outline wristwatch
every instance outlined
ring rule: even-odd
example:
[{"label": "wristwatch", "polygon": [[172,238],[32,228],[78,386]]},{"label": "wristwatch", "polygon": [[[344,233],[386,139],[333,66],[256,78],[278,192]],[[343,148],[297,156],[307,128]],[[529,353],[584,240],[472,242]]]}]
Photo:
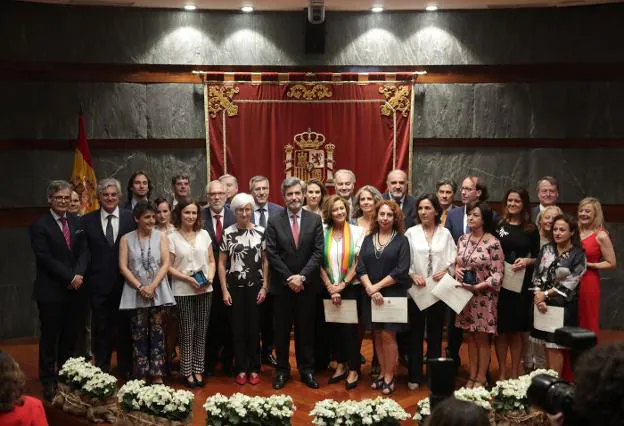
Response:
[{"label": "wristwatch", "polygon": [[300,274],[301,278],[301,280],[304,284],[306,282],[306,278],[305,275]]}]

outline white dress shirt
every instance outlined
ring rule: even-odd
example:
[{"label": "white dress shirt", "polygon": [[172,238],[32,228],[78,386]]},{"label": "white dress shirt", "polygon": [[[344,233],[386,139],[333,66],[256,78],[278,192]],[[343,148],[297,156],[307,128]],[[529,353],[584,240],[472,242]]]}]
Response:
[{"label": "white dress shirt", "polygon": [[[454,267],[457,255],[457,248],[455,243],[449,230],[442,225],[438,225],[434,233],[431,246],[432,259],[432,275],[443,270],[448,270],[450,275],[454,275]],[[427,275],[429,252],[429,245],[425,233],[421,224],[409,228],[404,235],[408,240],[410,247],[411,260],[409,273],[419,275],[427,279]]]},{"label": "white dress shirt", "polygon": [[224,214],[225,208],[219,212],[215,212],[211,209],[209,210],[211,216],[213,228],[214,229],[216,235],[217,223],[217,219],[214,217],[217,215],[221,216],[219,217],[222,227],[222,231],[225,230],[224,221]]},{"label": "white dress shirt", "polygon": [[111,222],[113,230],[113,241],[117,240],[119,229],[119,217],[120,213],[119,211],[119,207],[116,207],[112,213],[105,212],[107,211],[102,208],[101,210],[100,208],[102,229],[105,236],[106,236],[106,230],[108,222],[108,216],[113,215]]},{"label": "white dress shirt", "polygon": [[254,224],[260,224],[260,218],[261,214],[260,209],[264,209],[265,216],[266,222],[268,225],[269,215],[268,203],[265,203],[263,206],[257,205],[254,206]]},{"label": "white dress shirt", "polygon": [[66,215],[64,216],[60,216],[55,212],[54,212],[51,208],[50,211],[55,221],[59,227],[62,232],[63,230],[63,225],[60,219],[63,217],[66,217]]}]

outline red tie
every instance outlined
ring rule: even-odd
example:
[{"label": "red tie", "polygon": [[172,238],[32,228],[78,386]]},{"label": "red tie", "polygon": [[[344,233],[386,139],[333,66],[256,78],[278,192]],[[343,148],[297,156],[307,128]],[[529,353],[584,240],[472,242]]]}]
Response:
[{"label": "red tie", "polygon": [[223,226],[222,228],[222,223],[220,219],[222,215],[215,215],[216,223],[215,235],[216,235],[217,242],[220,246],[222,236]]},{"label": "red tie", "polygon": [[292,231],[293,237],[295,244],[296,247],[298,247],[299,231],[298,223],[297,220],[297,216],[293,214],[292,216],[291,214],[292,222]]},{"label": "red tie", "polygon": [[59,218],[61,222],[62,226],[62,231],[67,245],[70,250],[71,250],[71,240],[70,233],[67,222],[67,218],[64,216]]}]

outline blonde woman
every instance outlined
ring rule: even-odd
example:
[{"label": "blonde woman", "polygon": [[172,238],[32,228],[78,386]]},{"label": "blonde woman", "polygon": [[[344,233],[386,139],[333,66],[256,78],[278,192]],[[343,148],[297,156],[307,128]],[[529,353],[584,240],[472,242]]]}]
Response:
[{"label": "blonde woman", "polygon": [[587,257],[587,269],[581,280],[579,292],[579,323],[580,327],[591,330],[598,335],[599,329],[600,287],[600,279],[599,270],[616,269],[616,258],[612,242],[608,234],[603,228],[604,218],[601,205],[598,199],[591,197],[587,197],[580,201],[578,208],[578,222],[582,245]]}]

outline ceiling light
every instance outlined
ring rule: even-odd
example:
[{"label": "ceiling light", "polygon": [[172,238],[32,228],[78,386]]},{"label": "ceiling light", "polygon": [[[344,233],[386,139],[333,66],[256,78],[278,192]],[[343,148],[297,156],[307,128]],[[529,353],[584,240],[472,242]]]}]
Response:
[{"label": "ceiling light", "polygon": [[371,11],[375,13],[379,13],[383,11],[384,10],[382,6],[376,5],[371,8]]},{"label": "ceiling light", "polygon": [[248,6],[243,6],[241,9],[242,12],[249,13],[253,12],[253,10],[254,10],[252,6],[246,5]]},{"label": "ceiling light", "polygon": [[431,12],[436,11],[438,10],[438,6],[436,5],[430,5],[426,6],[425,10]]},{"label": "ceiling light", "polygon": [[425,70],[421,70],[413,72],[417,75],[423,75],[427,74],[427,71]]},{"label": "ceiling light", "polygon": [[184,7],[184,9],[188,11],[192,11],[197,9],[196,5],[192,4],[186,4]]}]

